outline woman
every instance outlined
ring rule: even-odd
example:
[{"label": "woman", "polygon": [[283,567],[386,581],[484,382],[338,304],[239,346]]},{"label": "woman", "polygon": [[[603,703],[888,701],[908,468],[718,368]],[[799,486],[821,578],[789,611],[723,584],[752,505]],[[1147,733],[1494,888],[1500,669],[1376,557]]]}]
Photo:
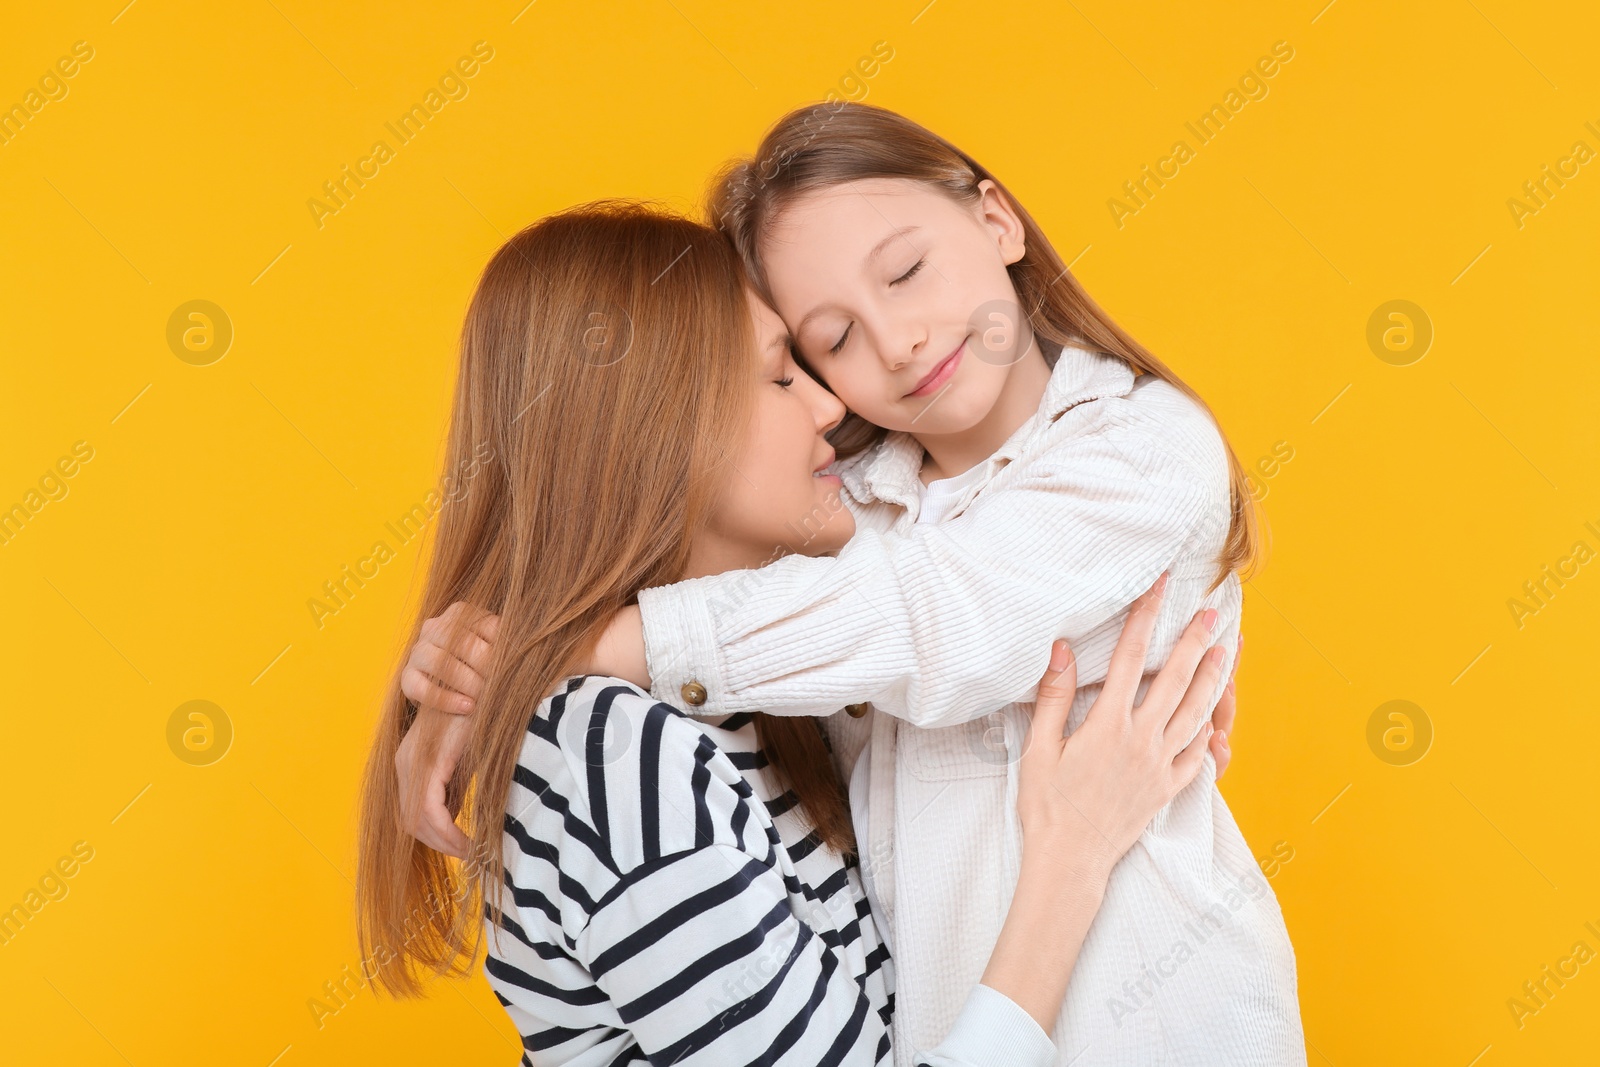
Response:
[{"label": "woman", "polygon": [[[518,235],[488,265],[466,320],[447,468],[473,454],[494,456],[441,521],[419,619],[459,600],[491,606],[501,620],[483,692],[472,717],[414,715],[398,690],[386,706],[364,787],[359,881],[360,937],[381,989],[415,995],[426,972],[464,972],[484,931],[490,934],[489,977],[539,1063],[877,1063],[891,1056],[892,974],[851,854],[853,833],[836,769],[815,719],[751,714],[696,721],[622,680],[576,675],[611,617],[646,587],[754,566],[777,553],[837,550],[853,530],[834,479],[815,476],[833,457],[824,434],[843,417],[843,406],[795,366],[780,320],[746,291],[738,256],[714,230],[635,207],[610,205],[553,216]],[[1197,619],[1138,709],[1133,704],[1162,591],[1147,595],[1087,726],[1062,739],[1076,678],[1065,645],[1054,648],[1036,714],[1040,741],[1026,750],[1017,808],[1024,831],[1022,874],[982,982],[925,1064],[1052,1063],[1056,1052],[1047,1034],[1111,867],[1157,811],[1199,771],[1210,731],[1198,729],[1222,668]],[[426,757],[439,747],[460,756],[447,800],[467,817],[471,860],[461,870],[405,833],[401,817],[419,798],[403,796],[391,770],[402,739],[414,729]],[[823,532],[794,524],[820,507],[832,514]]]}]

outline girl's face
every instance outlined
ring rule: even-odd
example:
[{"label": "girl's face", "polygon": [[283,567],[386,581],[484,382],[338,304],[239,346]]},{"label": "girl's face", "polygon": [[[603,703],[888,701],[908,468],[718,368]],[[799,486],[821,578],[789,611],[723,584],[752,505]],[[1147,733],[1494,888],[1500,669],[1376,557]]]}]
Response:
[{"label": "girl's face", "polygon": [[703,574],[768,562],[776,550],[816,556],[842,547],[854,532],[854,519],[839,500],[840,479],[819,472],[834,460],[834,450],[823,435],[841,421],[846,410],[841,402],[795,364],[788,332],[777,314],[753,293],[748,295],[759,349],[752,417],[741,453],[728,457],[731,470],[697,549],[701,557],[695,564]]},{"label": "girl's face", "polygon": [[965,205],[924,184],[899,178],[851,181],[803,195],[780,214],[760,249],[777,309],[791,327],[802,355],[848,408],[878,426],[923,435],[960,434],[977,426],[995,407],[1017,362],[1032,349],[1032,337],[1006,267],[1022,258],[1025,250],[1021,220],[991,180],[980,183],[981,199]]}]

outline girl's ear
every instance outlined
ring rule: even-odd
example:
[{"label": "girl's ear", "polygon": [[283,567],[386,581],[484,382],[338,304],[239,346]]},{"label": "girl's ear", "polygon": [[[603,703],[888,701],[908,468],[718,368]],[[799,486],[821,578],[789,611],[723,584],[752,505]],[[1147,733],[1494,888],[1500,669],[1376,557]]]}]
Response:
[{"label": "girl's ear", "polygon": [[978,186],[981,197],[978,206],[980,221],[993,232],[1004,263],[1009,266],[1019,261],[1026,253],[1024,228],[1020,217],[1007,197],[993,179],[983,179]]}]

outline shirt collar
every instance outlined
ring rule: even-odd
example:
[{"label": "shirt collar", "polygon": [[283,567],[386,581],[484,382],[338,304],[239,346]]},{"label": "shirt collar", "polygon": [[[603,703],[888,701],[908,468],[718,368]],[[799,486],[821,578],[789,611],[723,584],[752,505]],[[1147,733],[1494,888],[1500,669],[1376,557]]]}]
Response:
[{"label": "shirt collar", "polygon": [[[992,471],[1025,451],[1060,415],[1079,403],[1110,396],[1126,396],[1133,388],[1135,373],[1121,358],[1069,344],[1062,347],[1038,410],[984,463]],[[837,472],[854,499],[865,502],[874,499],[910,508],[920,497],[920,472],[924,450],[910,433],[892,431],[874,448],[841,464]]]}]

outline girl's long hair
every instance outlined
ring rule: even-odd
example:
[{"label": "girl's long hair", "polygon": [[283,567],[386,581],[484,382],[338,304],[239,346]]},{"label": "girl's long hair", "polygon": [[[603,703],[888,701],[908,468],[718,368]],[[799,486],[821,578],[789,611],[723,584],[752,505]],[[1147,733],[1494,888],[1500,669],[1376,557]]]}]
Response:
[{"label": "girl's long hair", "polygon": [[[967,154],[914,121],[881,107],[840,101],[802,107],[784,116],[765,134],[754,157],[731,162],[714,180],[708,206],[710,217],[734,244],[759,290],[771,300],[761,254],[762,241],[786,206],[807,192],[863,179],[906,179],[929,185],[961,203],[974,203],[980,196],[979,183],[990,179],[1016,210],[1025,230],[1025,255],[1008,269],[1022,307],[1026,309],[1035,337],[1055,346],[1071,343],[1120,358],[1137,374],[1149,373],[1182,391],[1215,418],[1208,405],[1165,364],[1119,326],[1081,287],[1035,220],[995,176]],[[1248,577],[1260,564],[1262,532],[1244,470],[1224,434],[1230,472],[1230,521],[1213,589],[1232,571]],[[887,432],[851,412],[829,437],[841,457],[855,454],[881,441]]]},{"label": "girl's long hair", "polygon": [[[510,784],[526,730],[542,702],[590,653],[609,619],[646,587],[678,581],[688,565],[692,535],[704,523],[745,441],[758,370],[743,267],[727,240],[704,225],[638,204],[608,201],[560,213],[529,226],[501,246],[483,271],[464,322],[446,458],[447,499],[439,514],[423,593],[405,648],[416,642],[422,621],[460,600],[499,614],[500,624],[483,693],[468,719],[469,739],[449,791],[450,809],[463,815],[472,853],[463,865],[415,841],[401,826],[402,801],[393,760],[403,738],[417,721],[424,757],[439,746],[438,719],[417,717],[393,675],[362,787],[357,902],[363,974],[388,993],[417,996],[429,974],[467,974],[481,944],[485,900],[498,924],[504,867],[502,836]],[[780,782],[794,791],[818,838],[841,853],[853,848],[847,807],[816,719],[756,716],[758,740]]]}]

